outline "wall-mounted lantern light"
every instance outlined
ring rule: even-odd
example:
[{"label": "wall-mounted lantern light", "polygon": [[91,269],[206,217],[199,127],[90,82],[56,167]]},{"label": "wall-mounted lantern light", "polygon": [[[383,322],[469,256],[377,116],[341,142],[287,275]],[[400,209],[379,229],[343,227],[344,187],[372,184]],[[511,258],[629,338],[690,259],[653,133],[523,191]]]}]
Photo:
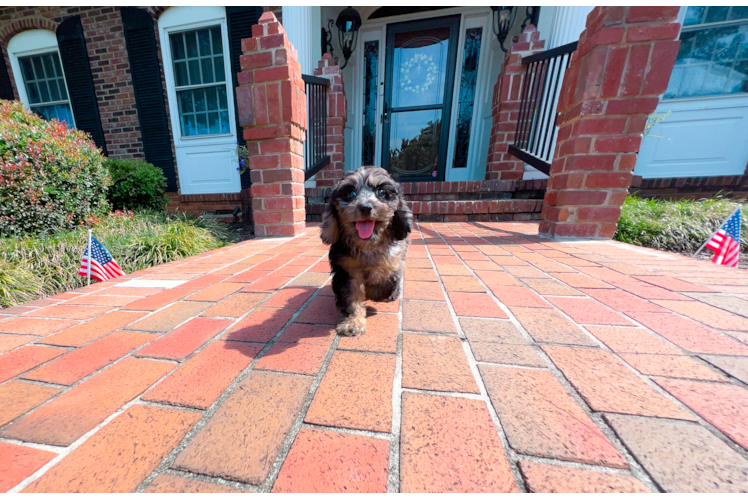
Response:
[{"label": "wall-mounted lantern light", "polygon": [[515,20],[516,16],[516,11],[515,7],[508,6],[510,7],[490,7],[493,12],[492,26],[494,34],[496,35],[502,51],[506,52],[508,50],[504,47],[504,43]]},{"label": "wall-mounted lantern light", "polygon": [[[341,11],[335,22],[338,32],[339,44],[342,50],[345,61],[341,68],[345,68],[350,57],[355,50],[357,41],[358,31],[362,24],[361,18],[357,11],[352,7],[348,7]],[[328,23],[328,29],[322,28],[322,39],[323,53],[329,52],[333,57],[337,64],[339,59],[334,56],[331,31],[333,26],[333,21],[331,18]]]}]

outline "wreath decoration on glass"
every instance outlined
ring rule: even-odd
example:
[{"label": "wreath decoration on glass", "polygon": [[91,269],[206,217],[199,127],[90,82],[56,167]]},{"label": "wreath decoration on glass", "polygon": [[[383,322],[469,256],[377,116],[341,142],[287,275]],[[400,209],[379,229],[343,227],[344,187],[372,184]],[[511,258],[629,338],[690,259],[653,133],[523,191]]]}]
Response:
[{"label": "wreath decoration on glass", "polygon": [[[417,53],[402,65],[400,69],[400,85],[403,90],[418,94],[425,94],[430,86],[436,81],[439,73],[439,68],[433,61],[433,56],[428,56],[422,53]],[[419,74],[423,68],[426,72],[422,82],[413,85],[413,77],[416,77],[412,73],[415,69]]]}]

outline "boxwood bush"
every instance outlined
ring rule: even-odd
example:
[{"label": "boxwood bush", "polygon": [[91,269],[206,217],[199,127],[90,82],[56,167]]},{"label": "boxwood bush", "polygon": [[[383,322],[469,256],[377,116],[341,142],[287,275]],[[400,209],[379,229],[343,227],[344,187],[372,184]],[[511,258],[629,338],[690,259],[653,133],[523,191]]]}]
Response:
[{"label": "boxwood bush", "polygon": [[145,209],[162,210],[168,201],[165,194],[166,180],[162,170],[143,160],[127,159],[116,159],[110,158],[105,162],[112,178],[112,185],[109,190],[108,198],[115,209],[119,210],[126,209]]},{"label": "boxwood bush", "polygon": [[110,178],[100,151],[84,132],[69,128],[58,120],[46,121],[22,106],[20,102],[0,100],[0,237],[15,236],[25,234],[50,234],[62,229],[73,229],[108,212],[106,193]]}]

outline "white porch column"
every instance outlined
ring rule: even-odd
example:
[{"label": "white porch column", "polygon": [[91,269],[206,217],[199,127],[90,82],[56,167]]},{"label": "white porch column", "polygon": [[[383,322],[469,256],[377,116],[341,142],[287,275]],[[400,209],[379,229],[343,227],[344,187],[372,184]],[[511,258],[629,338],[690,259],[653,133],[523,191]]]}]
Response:
[{"label": "white porch column", "polygon": [[303,74],[311,75],[321,57],[321,14],[319,6],[282,6],[282,24],[292,45],[297,49],[299,62]]},{"label": "white porch column", "polygon": [[546,38],[547,41],[545,49],[550,49],[573,42],[578,40],[582,32],[585,28],[587,15],[593,10],[594,6],[556,6],[548,33],[541,33],[541,37]]}]

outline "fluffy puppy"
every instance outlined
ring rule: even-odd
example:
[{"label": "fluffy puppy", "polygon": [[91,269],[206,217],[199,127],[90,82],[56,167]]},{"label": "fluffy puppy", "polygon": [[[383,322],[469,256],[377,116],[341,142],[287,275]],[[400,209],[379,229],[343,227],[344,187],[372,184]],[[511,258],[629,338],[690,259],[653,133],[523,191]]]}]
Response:
[{"label": "fluffy puppy", "polygon": [[322,218],[321,237],[323,242],[330,245],[329,259],[333,276],[332,284],[339,316],[337,331],[339,335],[356,336],[366,332],[366,315],[365,300],[384,302],[397,300],[404,271],[404,262],[412,220],[412,213],[405,203],[400,186],[392,179],[384,169],[377,167],[363,167],[345,176],[334,189]]}]

